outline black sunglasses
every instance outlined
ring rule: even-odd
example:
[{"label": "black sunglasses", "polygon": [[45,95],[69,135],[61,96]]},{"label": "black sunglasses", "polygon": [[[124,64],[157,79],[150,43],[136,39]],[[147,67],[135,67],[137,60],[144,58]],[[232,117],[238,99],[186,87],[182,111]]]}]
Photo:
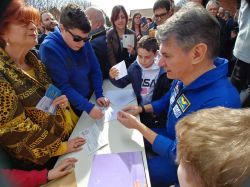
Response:
[{"label": "black sunglasses", "polygon": [[73,41],[78,42],[82,41],[85,42],[89,41],[91,38],[89,37],[83,38],[77,35],[75,35],[69,30],[67,30],[71,35],[73,37]]},{"label": "black sunglasses", "polygon": [[161,19],[165,17],[167,15],[167,11],[166,13],[164,13],[157,15],[156,13],[155,18],[158,18],[156,19],[160,18],[161,18]]}]

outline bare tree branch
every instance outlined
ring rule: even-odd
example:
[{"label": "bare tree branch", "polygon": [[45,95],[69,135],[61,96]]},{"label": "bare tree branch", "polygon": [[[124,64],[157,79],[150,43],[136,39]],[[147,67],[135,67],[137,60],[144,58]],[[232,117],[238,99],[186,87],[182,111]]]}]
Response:
[{"label": "bare tree branch", "polygon": [[53,8],[57,8],[59,11],[61,8],[61,7],[69,3],[73,3],[77,4],[84,9],[85,9],[90,6],[91,6],[91,2],[88,0],[25,0],[26,3],[40,10],[40,11],[45,10],[49,10]]}]

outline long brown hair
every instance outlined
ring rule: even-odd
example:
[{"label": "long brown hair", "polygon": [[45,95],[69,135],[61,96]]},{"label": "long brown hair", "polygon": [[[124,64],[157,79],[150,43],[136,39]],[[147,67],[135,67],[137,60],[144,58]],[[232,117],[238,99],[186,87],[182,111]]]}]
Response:
[{"label": "long brown hair", "polygon": [[118,18],[120,12],[122,11],[125,16],[126,22],[126,26],[128,22],[128,15],[124,7],[125,6],[119,5],[117,5],[113,7],[111,15],[111,22],[113,26],[114,30],[115,29],[115,25],[114,23]]},{"label": "long brown hair", "polygon": [[[137,12],[133,15],[132,22],[131,30],[135,31],[135,25],[134,21],[136,16],[140,15],[141,17],[141,13]],[[141,28],[139,25],[139,31],[141,35]]]}]

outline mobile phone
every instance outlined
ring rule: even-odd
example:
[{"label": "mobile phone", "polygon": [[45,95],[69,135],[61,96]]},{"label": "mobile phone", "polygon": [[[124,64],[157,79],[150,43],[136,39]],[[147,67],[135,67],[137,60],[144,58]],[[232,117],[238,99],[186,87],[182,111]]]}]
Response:
[{"label": "mobile phone", "polygon": [[148,30],[152,29],[152,28],[156,27],[156,24],[153,22],[149,24]]},{"label": "mobile phone", "polygon": [[147,20],[146,17],[142,16],[144,17],[141,17],[141,22],[142,26],[145,26],[147,24]]}]

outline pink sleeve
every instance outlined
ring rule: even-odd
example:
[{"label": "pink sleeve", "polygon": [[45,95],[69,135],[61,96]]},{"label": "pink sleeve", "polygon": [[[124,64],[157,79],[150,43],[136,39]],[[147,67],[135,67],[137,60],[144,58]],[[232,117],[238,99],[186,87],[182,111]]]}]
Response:
[{"label": "pink sleeve", "polygon": [[0,173],[6,176],[7,180],[9,180],[11,184],[12,184],[19,187],[36,187],[46,183],[47,181],[47,176],[48,170],[46,169],[39,171],[35,170],[29,171],[20,170],[12,169],[2,169],[4,170],[0,170]]}]

